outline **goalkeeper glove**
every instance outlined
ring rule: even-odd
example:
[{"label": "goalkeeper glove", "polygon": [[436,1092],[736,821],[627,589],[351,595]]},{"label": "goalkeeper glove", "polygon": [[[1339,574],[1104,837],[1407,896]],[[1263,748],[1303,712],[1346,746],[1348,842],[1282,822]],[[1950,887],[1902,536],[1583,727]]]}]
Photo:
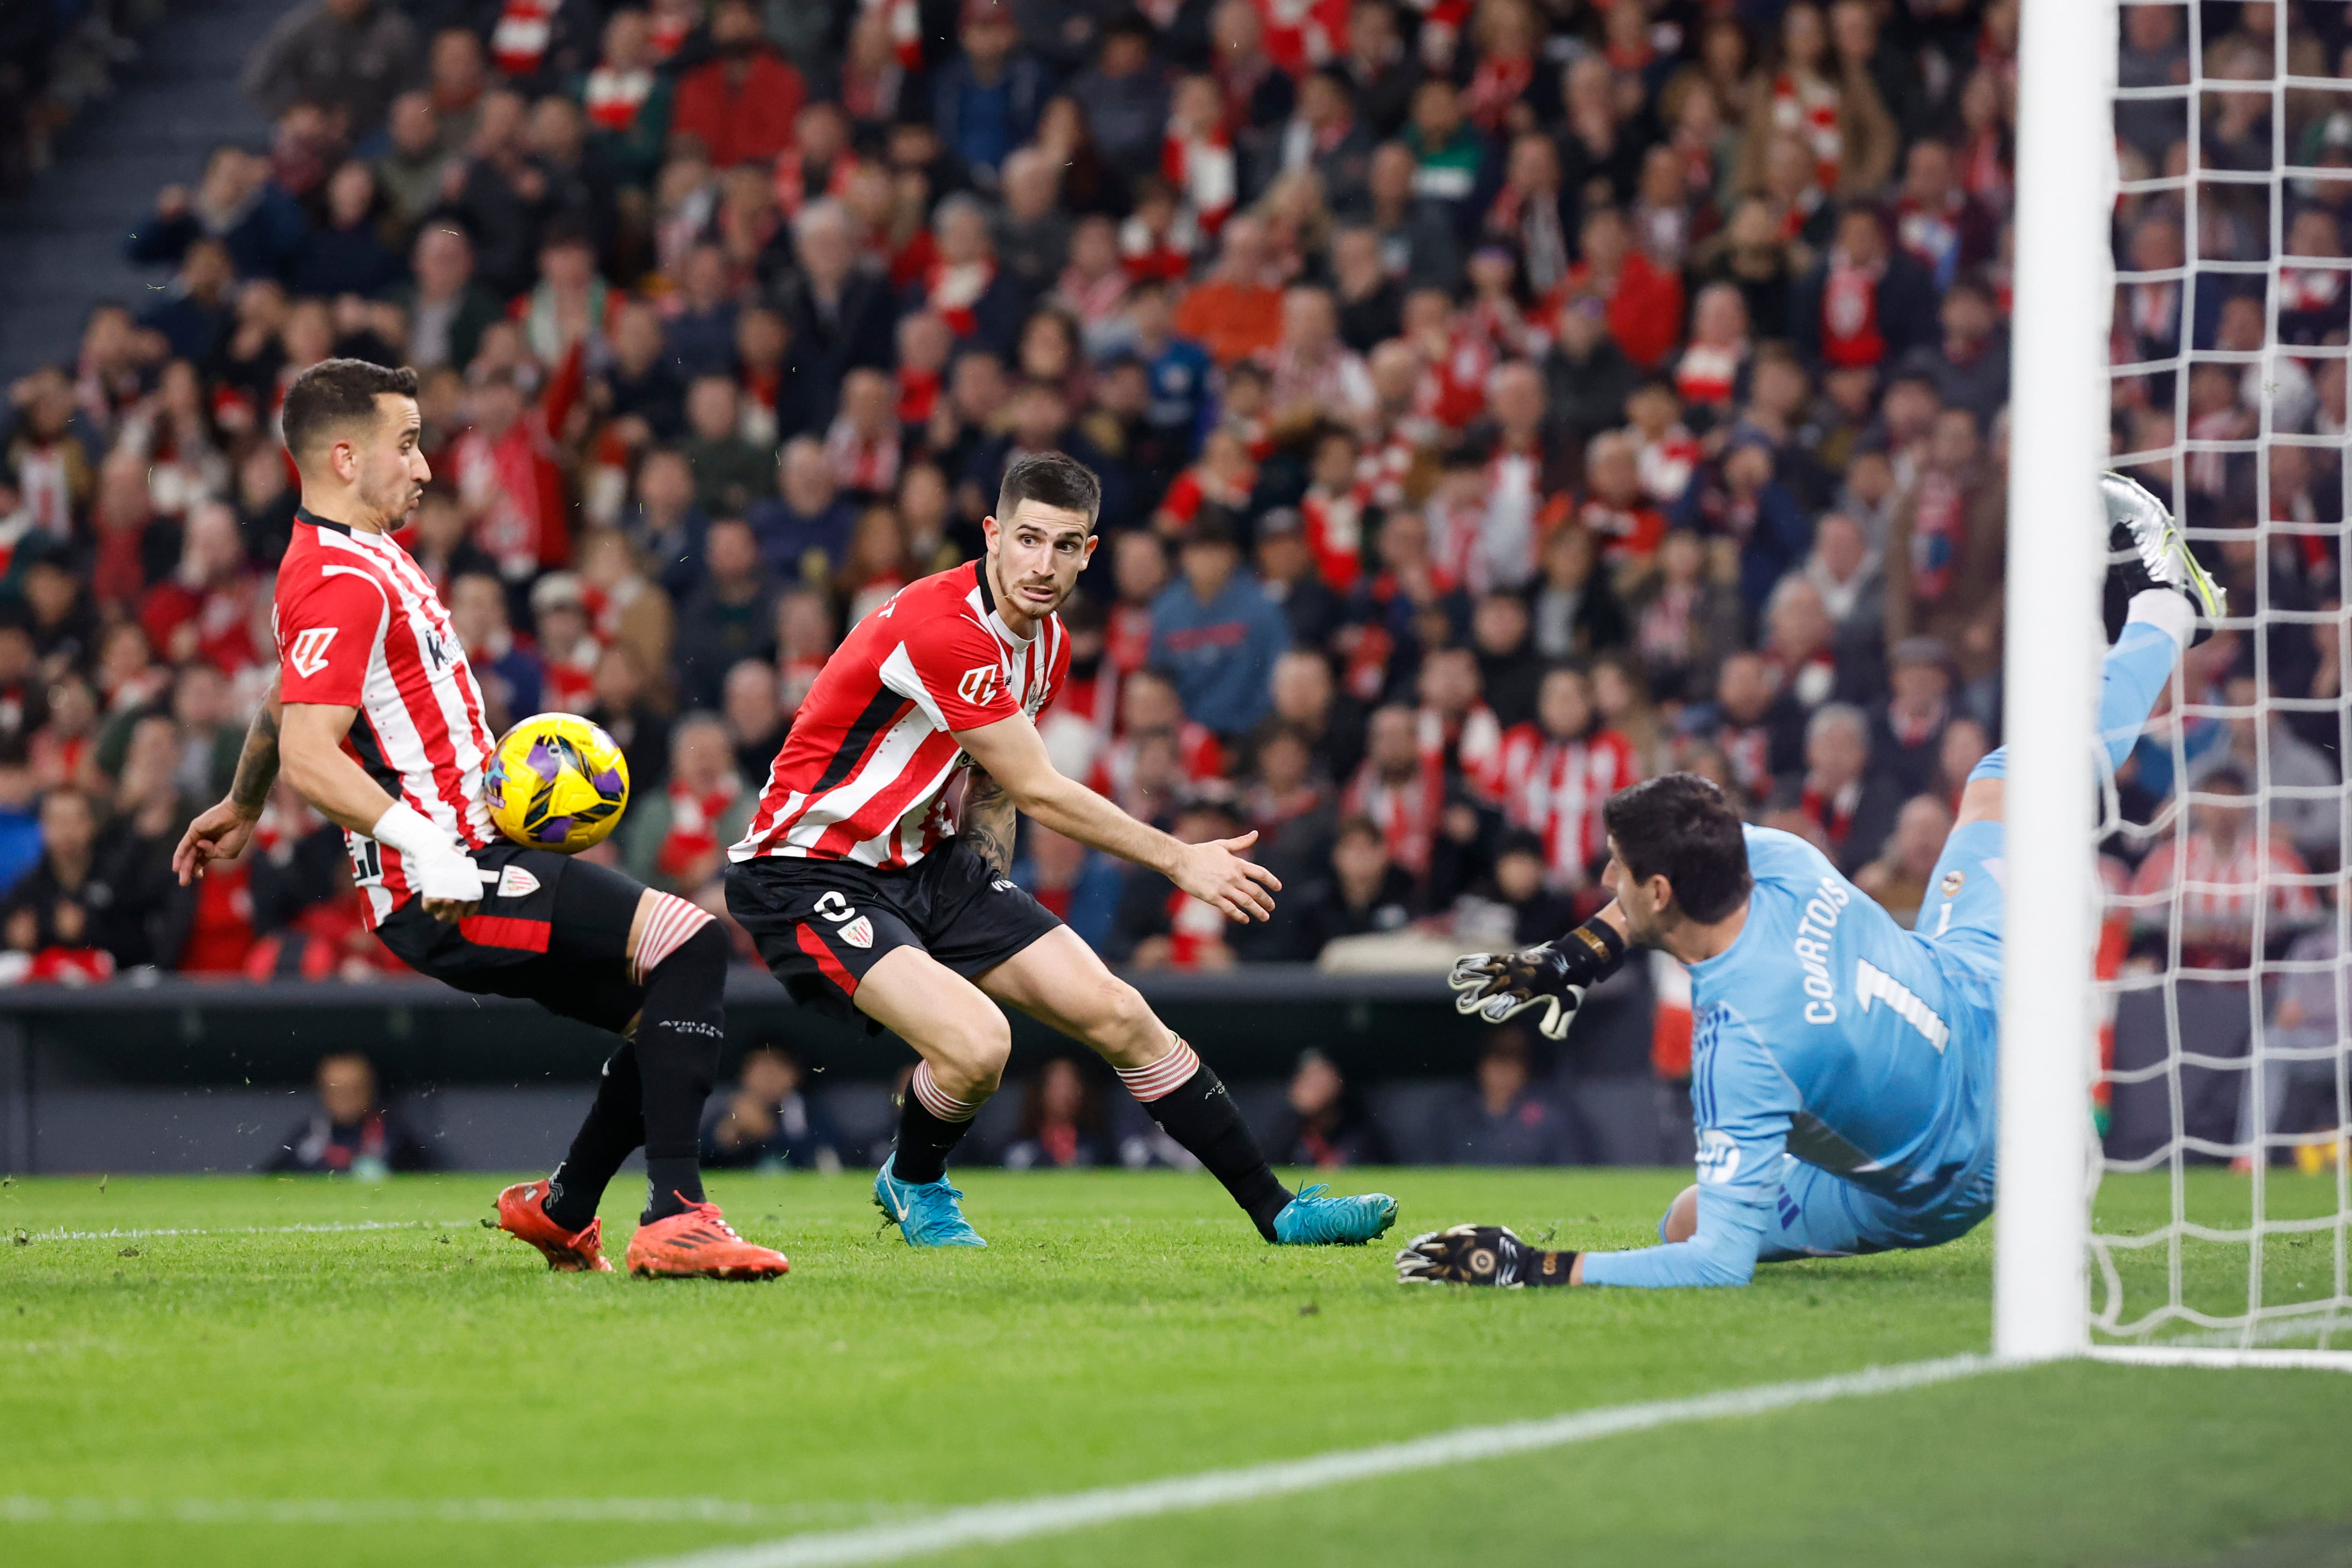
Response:
[{"label": "goalkeeper glove", "polygon": [[1395,1255],[1399,1280],[1404,1283],[1454,1283],[1510,1288],[1566,1285],[1579,1253],[1574,1250],[1547,1250],[1531,1248],[1507,1227],[1463,1225],[1420,1236]]},{"label": "goalkeeper glove", "polygon": [[1457,993],[1456,1010],[1463,1015],[1475,1014],[1492,1024],[1502,1022],[1539,1003],[1548,1009],[1537,1026],[1545,1037],[1556,1040],[1562,1039],[1589,987],[1612,975],[1622,965],[1627,944],[1612,926],[1596,916],[1556,941],[1505,954],[1472,954],[1456,960],[1447,982]]}]

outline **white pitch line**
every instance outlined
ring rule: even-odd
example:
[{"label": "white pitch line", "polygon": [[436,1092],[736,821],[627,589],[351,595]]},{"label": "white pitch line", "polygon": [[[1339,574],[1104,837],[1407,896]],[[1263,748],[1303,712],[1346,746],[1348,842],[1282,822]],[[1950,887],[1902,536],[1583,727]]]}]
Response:
[{"label": "white pitch line", "polygon": [[635,1568],[819,1568],[896,1561],[971,1545],[1003,1543],[1110,1522],[1244,1502],[1391,1475],[1540,1450],[1687,1422],[1750,1416],[1832,1400],[1920,1387],[2004,1368],[2010,1364],[1982,1354],[1969,1354],[1797,1382],[1574,1412],[1546,1419],[1459,1428],[1417,1439],[1144,1483],[955,1509],[923,1518],[792,1536],[646,1561]]},{"label": "white pitch line", "polygon": [[324,1222],[267,1227],[131,1228],[110,1228],[103,1230],[73,1230],[59,1228],[27,1233],[30,1240],[131,1239],[151,1238],[275,1235],[384,1231],[411,1229],[465,1228],[479,1226],[478,1220],[421,1220],[414,1221]]},{"label": "white pitch line", "polygon": [[713,1498],[445,1499],[204,1499],[154,1500],[130,1498],[0,1496],[0,1523],[373,1525],[385,1523],[527,1524],[577,1522],[708,1523],[731,1525],[804,1525],[832,1520],[871,1520],[887,1510],[881,1504],[814,1502],[762,1504]]}]

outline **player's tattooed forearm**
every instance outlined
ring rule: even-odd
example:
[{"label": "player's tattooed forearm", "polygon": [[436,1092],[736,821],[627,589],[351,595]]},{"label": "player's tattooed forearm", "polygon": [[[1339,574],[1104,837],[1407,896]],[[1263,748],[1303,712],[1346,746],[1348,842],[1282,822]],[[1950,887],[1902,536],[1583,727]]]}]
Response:
[{"label": "player's tattooed forearm", "polygon": [[266,704],[254,716],[239,757],[230,790],[230,800],[239,810],[257,814],[263,806],[278,775],[279,764],[278,725]]},{"label": "player's tattooed forearm", "polygon": [[1009,793],[982,769],[972,768],[965,799],[964,823],[961,836],[970,842],[1000,877],[1008,873],[1012,863],[1016,827],[1016,809]]}]

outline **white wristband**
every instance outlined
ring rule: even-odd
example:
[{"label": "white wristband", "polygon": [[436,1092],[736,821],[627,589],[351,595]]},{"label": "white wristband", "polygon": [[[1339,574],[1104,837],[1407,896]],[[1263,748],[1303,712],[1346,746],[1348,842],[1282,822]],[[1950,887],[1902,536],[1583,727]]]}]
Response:
[{"label": "white wristband", "polygon": [[407,858],[425,859],[464,852],[451,835],[404,801],[395,801],[370,830],[370,837]]}]

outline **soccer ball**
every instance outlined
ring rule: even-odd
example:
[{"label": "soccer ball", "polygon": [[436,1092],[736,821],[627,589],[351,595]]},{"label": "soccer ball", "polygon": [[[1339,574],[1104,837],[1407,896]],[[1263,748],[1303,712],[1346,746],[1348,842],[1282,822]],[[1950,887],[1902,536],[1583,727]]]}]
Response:
[{"label": "soccer ball", "polygon": [[507,838],[521,845],[572,854],[589,848],[604,839],[620,821],[629,797],[629,776],[621,748],[604,730],[583,718],[564,713],[544,713],[519,722],[497,744],[485,776],[485,799],[494,823]]}]

